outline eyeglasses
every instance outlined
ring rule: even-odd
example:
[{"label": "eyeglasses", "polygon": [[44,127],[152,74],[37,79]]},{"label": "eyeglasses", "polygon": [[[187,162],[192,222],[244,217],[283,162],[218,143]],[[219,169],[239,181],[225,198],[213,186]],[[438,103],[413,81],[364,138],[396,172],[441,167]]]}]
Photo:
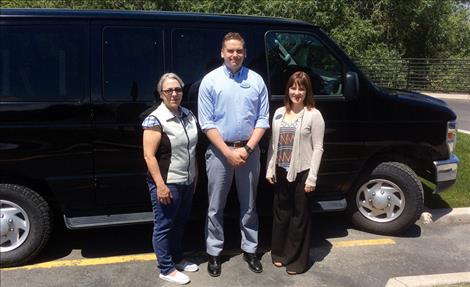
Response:
[{"label": "eyeglasses", "polygon": [[172,95],[174,91],[175,92],[177,93],[175,94],[181,94],[183,92],[182,88],[178,87],[174,88],[172,88],[164,90],[161,90],[161,92],[165,95]]}]

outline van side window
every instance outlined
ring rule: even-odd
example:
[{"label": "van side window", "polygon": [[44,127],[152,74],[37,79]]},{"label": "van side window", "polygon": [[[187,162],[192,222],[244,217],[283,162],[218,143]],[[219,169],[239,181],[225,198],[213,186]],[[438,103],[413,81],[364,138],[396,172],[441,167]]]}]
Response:
[{"label": "van side window", "polygon": [[[173,69],[183,80],[187,87],[201,80],[205,74],[221,65],[223,61],[220,57],[221,42],[227,31],[198,29],[176,29],[172,31],[172,59]],[[196,99],[186,99],[191,101]]]},{"label": "van side window", "polygon": [[329,97],[338,97],[342,96],[342,65],[340,61],[334,57],[328,49],[314,36],[309,34],[289,32],[268,32],[265,39],[266,44],[271,92],[272,95],[283,95],[286,83],[291,74],[296,71],[304,71],[310,76],[313,86],[313,91],[315,95],[326,95]]},{"label": "van side window", "polygon": [[87,31],[84,26],[74,25],[21,25],[16,26],[2,25],[0,29],[0,102],[36,102],[40,101],[45,102],[49,101],[58,102],[76,101],[82,99],[87,95],[86,91],[88,83],[87,75],[88,63],[88,41]]},{"label": "van side window", "polygon": [[154,101],[153,91],[154,84],[162,72],[162,57],[160,52],[162,45],[161,41],[157,41],[156,32],[153,28],[147,27],[105,27],[103,31],[103,91],[104,99],[108,101],[120,101],[129,102]]}]

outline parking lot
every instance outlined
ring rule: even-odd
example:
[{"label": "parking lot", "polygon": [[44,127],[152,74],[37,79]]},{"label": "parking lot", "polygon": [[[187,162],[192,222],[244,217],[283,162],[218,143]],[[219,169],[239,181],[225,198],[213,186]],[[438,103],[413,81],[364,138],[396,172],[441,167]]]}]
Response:
[{"label": "parking lot", "polygon": [[[287,275],[283,268],[276,268],[271,264],[269,251],[270,231],[270,218],[261,219],[260,247],[264,272],[258,275],[249,271],[238,249],[239,242],[238,225],[236,219],[226,219],[226,246],[223,258],[222,275],[217,278],[208,277],[206,270],[207,264],[204,251],[203,221],[192,220],[188,225],[184,247],[189,257],[200,264],[200,271],[190,274],[192,286],[384,286],[390,277],[443,273],[464,272],[470,265],[470,246],[467,238],[470,233],[470,224],[461,224],[448,226],[436,225],[414,225],[406,234],[397,237],[376,235],[362,232],[351,228],[341,213],[314,215],[313,239],[311,245],[310,254],[314,263],[307,273],[295,276]],[[1,270],[1,286],[17,287],[24,286],[175,286],[159,279],[151,244],[151,225],[130,226],[98,230],[69,231],[63,230],[56,231],[50,243],[36,261],[26,266]]]}]

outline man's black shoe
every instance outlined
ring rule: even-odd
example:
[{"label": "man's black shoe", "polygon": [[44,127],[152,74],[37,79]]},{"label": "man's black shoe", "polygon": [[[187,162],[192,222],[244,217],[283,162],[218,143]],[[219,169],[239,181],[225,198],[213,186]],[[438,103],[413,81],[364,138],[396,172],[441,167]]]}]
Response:
[{"label": "man's black shoe", "polygon": [[263,270],[262,265],[259,259],[256,255],[255,253],[250,253],[244,252],[243,255],[244,260],[247,262],[250,270],[256,273],[261,273]]},{"label": "man's black shoe", "polygon": [[219,256],[213,256],[209,255],[208,258],[208,264],[207,268],[208,272],[211,277],[216,277],[220,276],[221,272],[221,261]]}]

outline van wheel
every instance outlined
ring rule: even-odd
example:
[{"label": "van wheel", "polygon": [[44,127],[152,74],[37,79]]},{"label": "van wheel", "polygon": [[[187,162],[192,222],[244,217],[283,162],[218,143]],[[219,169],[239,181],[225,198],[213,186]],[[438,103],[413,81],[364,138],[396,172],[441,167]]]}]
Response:
[{"label": "van wheel", "polygon": [[352,223],[360,229],[370,232],[381,234],[397,234],[403,232],[408,228],[417,220],[421,213],[424,205],[423,196],[423,188],[416,174],[411,168],[404,164],[396,162],[385,162],[380,164],[364,179],[360,182],[358,186],[348,197],[348,210],[351,216]]},{"label": "van wheel", "polygon": [[32,190],[23,186],[11,184],[0,184],[0,265],[3,267],[14,266],[22,264],[34,257],[45,245],[51,232],[52,224],[49,206],[45,200],[38,194]]}]

